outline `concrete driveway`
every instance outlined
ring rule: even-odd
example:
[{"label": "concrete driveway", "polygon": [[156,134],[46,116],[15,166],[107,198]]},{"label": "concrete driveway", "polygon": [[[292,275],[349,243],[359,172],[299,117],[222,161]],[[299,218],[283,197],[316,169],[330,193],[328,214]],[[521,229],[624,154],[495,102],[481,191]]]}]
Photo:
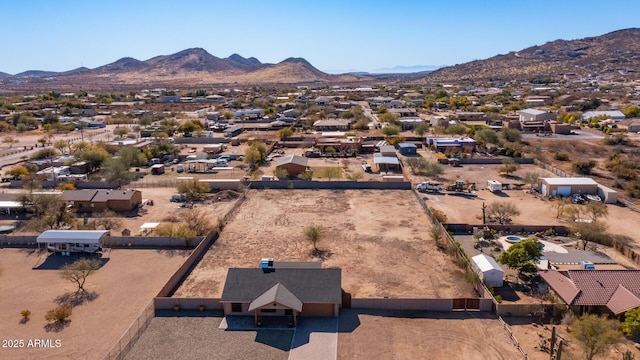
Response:
[{"label": "concrete driveway", "polygon": [[317,317],[315,318],[301,318],[295,330],[292,342],[288,360],[333,360],[337,359],[338,330],[338,322],[337,318],[323,318]]}]

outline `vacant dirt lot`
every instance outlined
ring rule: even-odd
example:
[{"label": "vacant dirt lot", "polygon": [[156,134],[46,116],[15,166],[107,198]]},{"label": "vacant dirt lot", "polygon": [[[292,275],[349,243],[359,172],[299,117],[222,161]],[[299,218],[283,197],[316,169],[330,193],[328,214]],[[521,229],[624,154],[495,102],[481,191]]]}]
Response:
[{"label": "vacant dirt lot", "polygon": [[342,288],[356,297],[460,297],[473,296],[473,290],[463,279],[462,273],[447,255],[439,251],[429,235],[431,224],[413,194],[408,191],[345,191],[251,190],[246,201],[240,207],[234,217],[225,227],[220,237],[176,293],[175,297],[220,297],[228,267],[257,267],[261,257],[272,257],[278,261],[311,261],[319,259],[311,256],[311,245],[304,239],[303,229],[311,224],[321,224],[326,231],[317,247],[327,252],[323,267],[339,267],[343,269]]},{"label": "vacant dirt lot", "polygon": [[468,360],[505,359],[518,359],[522,357],[497,319],[490,314],[474,313],[421,313],[360,311],[353,309],[343,309],[340,318],[338,341],[338,359],[464,359]]},{"label": "vacant dirt lot", "polygon": [[[132,250],[111,250],[102,257],[103,266],[87,279],[85,287],[94,298],[75,305],[68,326],[60,329],[48,327],[44,316],[48,310],[53,308],[76,290],[75,284],[61,278],[57,269],[65,262],[73,261],[74,257],[46,257],[30,250],[0,249],[0,339],[24,340],[25,348],[0,348],[0,359],[102,359],[139,315],[168,279],[186,259],[186,253],[182,251]],[[61,341],[59,348],[26,348],[29,339],[57,339]],[[20,312],[25,309],[31,310],[31,320],[22,324]]]}]

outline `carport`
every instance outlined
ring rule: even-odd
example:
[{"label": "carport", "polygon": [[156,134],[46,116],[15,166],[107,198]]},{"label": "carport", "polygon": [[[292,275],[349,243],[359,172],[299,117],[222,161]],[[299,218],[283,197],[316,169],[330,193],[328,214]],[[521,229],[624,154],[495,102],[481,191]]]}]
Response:
[{"label": "carport", "polygon": [[7,214],[11,214],[11,210],[15,211],[23,207],[22,203],[18,201],[0,201],[0,209],[1,211],[6,213]]},{"label": "carport", "polygon": [[401,168],[399,159],[394,156],[384,156],[378,153],[374,153],[374,164],[378,166],[379,171],[383,172],[387,172],[391,171],[396,172],[401,172]]}]

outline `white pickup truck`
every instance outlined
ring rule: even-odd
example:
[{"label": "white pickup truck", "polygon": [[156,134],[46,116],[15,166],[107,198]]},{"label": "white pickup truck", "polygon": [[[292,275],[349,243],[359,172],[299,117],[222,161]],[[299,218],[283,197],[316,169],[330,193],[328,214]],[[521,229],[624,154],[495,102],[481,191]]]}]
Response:
[{"label": "white pickup truck", "polygon": [[425,182],[418,184],[416,188],[419,192],[438,192],[442,190],[440,185],[438,184],[432,184],[428,181],[425,181]]}]

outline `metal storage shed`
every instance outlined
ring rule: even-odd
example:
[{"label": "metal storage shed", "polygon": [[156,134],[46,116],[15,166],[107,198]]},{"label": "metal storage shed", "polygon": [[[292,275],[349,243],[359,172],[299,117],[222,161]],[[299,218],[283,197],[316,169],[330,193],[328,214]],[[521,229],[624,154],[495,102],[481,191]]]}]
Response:
[{"label": "metal storage shed", "polygon": [[503,286],[503,282],[504,272],[503,270],[494,258],[484,254],[480,254],[472,257],[472,265],[475,271],[483,280],[487,284],[495,287],[499,287]]},{"label": "metal storage shed", "polygon": [[416,144],[403,142],[398,144],[399,152],[403,155],[416,155],[417,153],[417,148]]}]

